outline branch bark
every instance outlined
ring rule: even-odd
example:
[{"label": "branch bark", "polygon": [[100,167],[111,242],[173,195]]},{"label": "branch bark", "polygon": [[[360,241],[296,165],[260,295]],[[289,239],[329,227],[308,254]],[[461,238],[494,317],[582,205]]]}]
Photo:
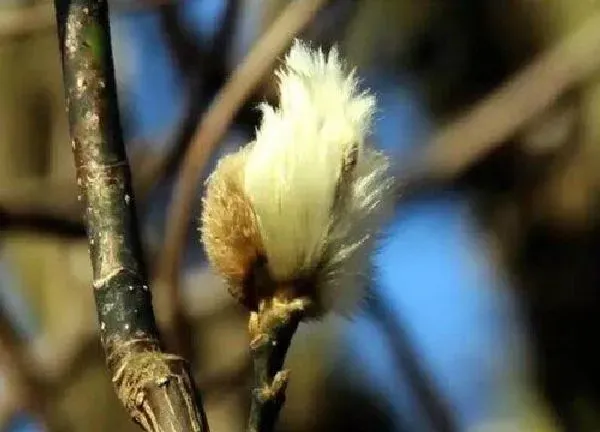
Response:
[{"label": "branch bark", "polygon": [[135,214],[130,172],[124,148],[118,109],[111,45],[107,0],[55,0],[69,121],[81,200],[85,206],[85,215],[93,273],[93,285],[100,327],[100,335],[110,373],[118,395],[132,417],[145,431],[209,431],[199,396],[195,390],[187,362],[179,357],[162,351],[155,322],[151,297],[143,264]]}]

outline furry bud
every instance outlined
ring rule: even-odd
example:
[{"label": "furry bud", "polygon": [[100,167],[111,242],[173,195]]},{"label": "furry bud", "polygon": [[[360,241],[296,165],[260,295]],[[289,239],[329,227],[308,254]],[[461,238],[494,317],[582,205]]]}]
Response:
[{"label": "furry bud", "polygon": [[[354,71],[346,71],[335,48],[326,54],[295,40],[282,69],[275,73],[279,79],[280,107],[262,106],[263,118],[255,140],[237,153],[222,160],[208,182],[202,218],[202,236],[210,261],[236,288],[230,288],[234,296],[244,303],[257,296],[257,301],[274,296],[290,298],[309,298],[317,314],[327,309],[324,298],[345,295],[341,292],[332,296],[328,291],[343,284],[340,288],[350,290],[349,284],[359,281],[359,285],[364,285],[370,249],[392,182],[387,174],[388,160],[366,141],[375,107],[375,98],[366,92],[360,92]],[[266,284],[272,285],[272,289],[256,288]]]}]

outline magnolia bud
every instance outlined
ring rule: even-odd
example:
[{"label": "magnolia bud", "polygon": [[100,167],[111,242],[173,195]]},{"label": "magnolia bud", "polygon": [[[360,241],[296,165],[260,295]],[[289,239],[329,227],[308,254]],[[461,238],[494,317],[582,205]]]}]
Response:
[{"label": "magnolia bud", "polygon": [[367,139],[375,106],[375,98],[367,92],[359,92],[355,71],[346,71],[335,47],[327,55],[296,40],[281,70],[276,72],[279,82],[280,104],[278,108],[262,104],[263,118],[255,140],[238,152],[223,158],[208,181],[202,217],[202,237],[210,262],[227,279],[233,296],[254,311],[262,300],[278,298],[307,300],[311,313],[318,316],[330,307],[334,297],[346,295],[335,290],[337,286],[349,293],[352,285],[365,285],[371,245],[392,186],[387,159],[368,144]]}]

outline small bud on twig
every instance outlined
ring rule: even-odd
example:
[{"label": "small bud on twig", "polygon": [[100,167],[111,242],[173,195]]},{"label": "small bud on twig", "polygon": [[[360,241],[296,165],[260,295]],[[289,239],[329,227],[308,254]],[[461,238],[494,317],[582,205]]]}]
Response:
[{"label": "small bud on twig", "polygon": [[375,107],[375,98],[367,92],[359,92],[355,71],[347,72],[335,47],[327,54],[296,41],[286,58],[284,67],[276,72],[280,85],[280,108],[262,104],[263,119],[255,140],[238,152],[222,159],[208,181],[202,217],[202,238],[210,262],[228,281],[232,295],[252,310],[256,310],[261,299],[271,297],[275,292],[255,287],[257,272],[277,287],[275,291],[286,298],[307,297],[312,301],[308,312],[319,315],[331,306],[331,290],[342,283],[355,285],[366,273],[371,241],[380,223],[384,198],[393,183],[387,175],[388,161],[383,155],[368,145],[366,140]]},{"label": "small bud on twig", "polygon": [[250,431],[271,431],[282,405],[289,373],[281,369],[294,332],[301,320],[320,316],[333,306],[338,297],[346,297],[353,291],[348,288],[363,285],[367,280],[370,248],[385,207],[383,203],[392,185],[386,157],[368,144],[367,139],[375,107],[375,98],[367,92],[359,92],[355,71],[347,72],[335,48],[326,54],[296,40],[277,74],[279,80],[280,107],[262,104],[263,119],[254,141],[239,151],[222,159],[208,180],[202,216],[201,235],[209,260],[227,281],[231,294],[251,311],[249,325],[256,380],[249,424]]}]

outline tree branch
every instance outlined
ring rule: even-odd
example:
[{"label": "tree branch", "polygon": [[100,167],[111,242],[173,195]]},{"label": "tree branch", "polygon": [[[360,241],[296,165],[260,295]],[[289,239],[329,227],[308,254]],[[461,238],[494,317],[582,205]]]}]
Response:
[{"label": "tree branch", "polygon": [[184,359],[161,351],[152,305],[152,301],[142,261],[129,168],[124,149],[118,109],[108,18],[107,0],[55,0],[65,83],[67,106],[80,195],[86,209],[85,214],[93,273],[93,285],[101,332],[101,341],[104,348],[108,366],[119,397],[133,419],[146,431],[207,431],[208,427],[199,396],[195,391],[187,363]]}]

